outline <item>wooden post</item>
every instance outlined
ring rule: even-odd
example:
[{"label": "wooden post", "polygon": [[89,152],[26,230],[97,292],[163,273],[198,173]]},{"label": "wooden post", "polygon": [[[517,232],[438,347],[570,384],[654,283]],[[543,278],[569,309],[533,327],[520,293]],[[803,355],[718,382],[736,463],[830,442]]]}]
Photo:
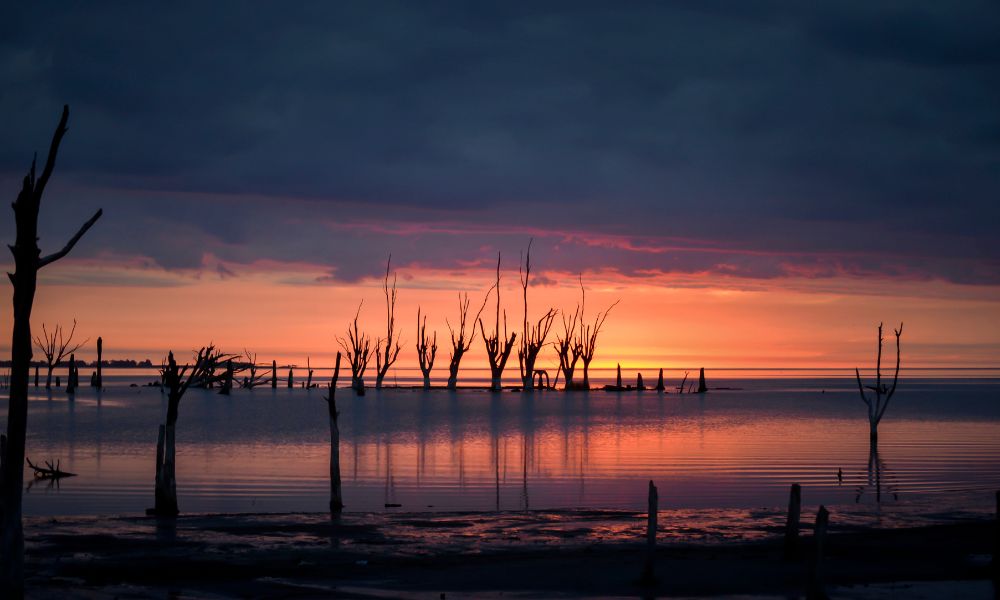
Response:
[{"label": "wooden post", "polygon": [[807,600],[826,600],[827,596],[825,592],[823,581],[823,559],[829,516],[829,511],[821,505],[817,513],[814,531],[814,551],[810,566],[807,594]]},{"label": "wooden post", "polygon": [[703,366],[700,370],[698,389],[698,393],[704,393],[708,390],[705,379],[705,372]]},{"label": "wooden post", "polygon": [[103,387],[102,365],[103,345],[103,341],[101,337],[98,337],[97,344],[97,352],[96,383],[96,387],[101,388]]},{"label": "wooden post", "polygon": [[784,540],[784,556],[785,560],[792,560],[798,555],[799,543],[800,516],[801,502],[801,489],[800,485],[796,483],[791,485]]},{"label": "wooden post", "polygon": [[659,371],[658,380],[655,390],[658,392],[665,392],[665,386],[663,374],[663,370],[662,367]]},{"label": "wooden post", "polygon": [[271,385],[272,389],[277,389],[277,369],[276,362],[274,359],[272,362],[272,370]]},{"label": "wooden post", "polygon": [[620,363],[618,363],[617,366],[616,387],[620,388],[624,387],[622,385],[622,379],[621,372]]},{"label": "wooden post", "polygon": [[648,483],[648,492],[647,526],[646,537],[646,546],[647,550],[645,564],[641,578],[642,583],[648,585],[655,583],[656,579],[654,567],[657,529],[658,501],[658,491],[652,480]]},{"label": "wooden post", "polygon": [[288,376],[287,387],[291,389],[292,387],[293,389],[293,369],[289,367]]},{"label": "wooden post", "polygon": [[68,371],[66,391],[67,394],[74,394],[76,385],[75,380],[74,374],[75,366],[75,354],[71,354],[70,360],[68,366]]}]

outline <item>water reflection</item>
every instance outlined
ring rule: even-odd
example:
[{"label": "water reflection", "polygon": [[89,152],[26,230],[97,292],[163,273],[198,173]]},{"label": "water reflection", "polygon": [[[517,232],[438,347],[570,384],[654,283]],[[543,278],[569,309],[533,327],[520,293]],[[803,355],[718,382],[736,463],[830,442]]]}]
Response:
[{"label": "water reflection", "polygon": [[[642,507],[647,481],[653,479],[662,490],[661,505],[678,508],[780,506],[791,482],[802,483],[811,502],[872,505],[935,496],[958,502],[1000,487],[1000,408],[994,400],[999,386],[994,382],[910,384],[906,399],[883,424],[882,447],[871,452],[865,422],[848,379],[841,390],[826,381],[824,394],[770,383],[766,388],[698,395],[580,392],[568,393],[496,394],[474,391],[372,390],[362,399],[343,390],[340,403],[345,502],[350,510],[385,510],[386,505],[401,505],[401,510],[526,510],[569,507]],[[192,390],[182,404],[178,429],[179,493],[185,511],[323,511],[328,493],[328,435],[323,404],[307,389],[242,391],[230,397]],[[35,514],[142,511],[150,501],[155,432],[166,408],[158,389],[107,388],[99,399],[94,391],[81,387],[74,402],[40,389],[33,398],[28,453],[60,460],[80,476],[43,495],[35,485],[25,510]],[[836,478],[839,467],[851,472],[841,486]]]}]

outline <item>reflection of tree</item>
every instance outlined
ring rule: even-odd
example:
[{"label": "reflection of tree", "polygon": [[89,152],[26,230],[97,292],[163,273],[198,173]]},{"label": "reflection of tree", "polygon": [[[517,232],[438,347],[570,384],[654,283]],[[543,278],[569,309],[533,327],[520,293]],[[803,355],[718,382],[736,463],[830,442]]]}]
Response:
[{"label": "reflection of tree", "polygon": [[883,498],[883,492],[893,500],[898,500],[898,490],[894,475],[881,458],[876,444],[871,444],[866,472],[862,477],[863,483],[858,486],[855,501],[859,503],[864,494],[869,491],[873,493],[876,504],[881,505]]}]

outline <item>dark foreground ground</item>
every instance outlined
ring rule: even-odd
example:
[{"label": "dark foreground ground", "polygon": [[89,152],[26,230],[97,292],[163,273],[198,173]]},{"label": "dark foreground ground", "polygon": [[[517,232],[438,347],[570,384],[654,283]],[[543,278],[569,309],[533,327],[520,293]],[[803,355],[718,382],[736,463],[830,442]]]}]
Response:
[{"label": "dark foreground ground", "polygon": [[[787,562],[781,558],[780,515],[744,513],[740,528],[729,528],[721,521],[687,530],[682,519],[661,517],[661,543],[655,557],[656,585],[643,587],[638,581],[646,553],[640,541],[645,514],[621,511],[574,511],[568,512],[346,515],[334,523],[325,515],[198,515],[182,517],[173,522],[143,517],[32,518],[26,523],[29,598],[251,598],[409,598],[698,597],[702,596],[801,598],[806,588],[807,560]],[[995,598],[989,564],[995,533],[993,520],[984,519],[887,529],[853,525],[831,526],[824,569],[825,588],[833,598]],[[802,540],[803,555],[811,554],[811,533],[805,528]]]}]

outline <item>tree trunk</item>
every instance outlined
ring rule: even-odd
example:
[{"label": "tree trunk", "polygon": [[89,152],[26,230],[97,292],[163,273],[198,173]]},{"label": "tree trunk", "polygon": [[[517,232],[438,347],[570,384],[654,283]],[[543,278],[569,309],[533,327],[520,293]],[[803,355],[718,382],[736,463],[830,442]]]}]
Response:
[{"label": "tree trunk", "polygon": [[589,375],[589,368],[590,360],[584,360],[583,373],[583,388],[587,390],[591,389],[590,388]]},{"label": "tree trunk", "polygon": [[52,385],[52,378],[55,365],[51,364],[47,364],[47,373],[46,386],[45,384],[46,389],[51,389]]},{"label": "tree trunk", "polygon": [[449,376],[447,382],[447,389],[453,390],[457,388],[457,377],[458,371],[457,367],[450,369]]},{"label": "tree trunk", "polygon": [[39,368],[36,364],[34,374],[34,387],[37,388],[39,387]]},{"label": "tree trunk", "polygon": [[878,443],[878,425],[875,421],[870,421],[870,450],[877,449]]},{"label": "tree trunk", "polygon": [[787,561],[797,557],[799,545],[799,539],[801,500],[801,488],[799,484],[792,484],[790,492],[788,512],[786,521],[784,543],[784,556]]},{"label": "tree trunk", "polygon": [[430,371],[423,373],[423,386],[425,390],[427,390],[431,389]]},{"label": "tree trunk", "polygon": [[340,463],[339,433],[338,420],[335,408],[331,408],[331,414],[329,419],[331,443],[330,454],[330,484],[331,486],[330,507],[331,514],[337,514],[341,512],[344,506],[343,502],[341,478]]},{"label": "tree trunk", "polygon": [[175,425],[161,425],[158,440],[157,458],[159,467],[158,477],[156,481],[155,502],[154,510],[157,516],[173,517],[179,514],[176,491]]},{"label": "tree trunk", "polygon": [[491,388],[490,386],[491,391],[502,391],[502,384],[501,377],[497,375],[493,375],[491,379]]},{"label": "tree trunk", "polygon": [[272,389],[277,389],[277,378],[276,361],[272,361],[272,368],[271,385]]},{"label": "tree trunk", "polygon": [[103,387],[102,366],[103,342],[102,338],[98,336],[97,345],[97,350],[96,385],[99,389]]}]

